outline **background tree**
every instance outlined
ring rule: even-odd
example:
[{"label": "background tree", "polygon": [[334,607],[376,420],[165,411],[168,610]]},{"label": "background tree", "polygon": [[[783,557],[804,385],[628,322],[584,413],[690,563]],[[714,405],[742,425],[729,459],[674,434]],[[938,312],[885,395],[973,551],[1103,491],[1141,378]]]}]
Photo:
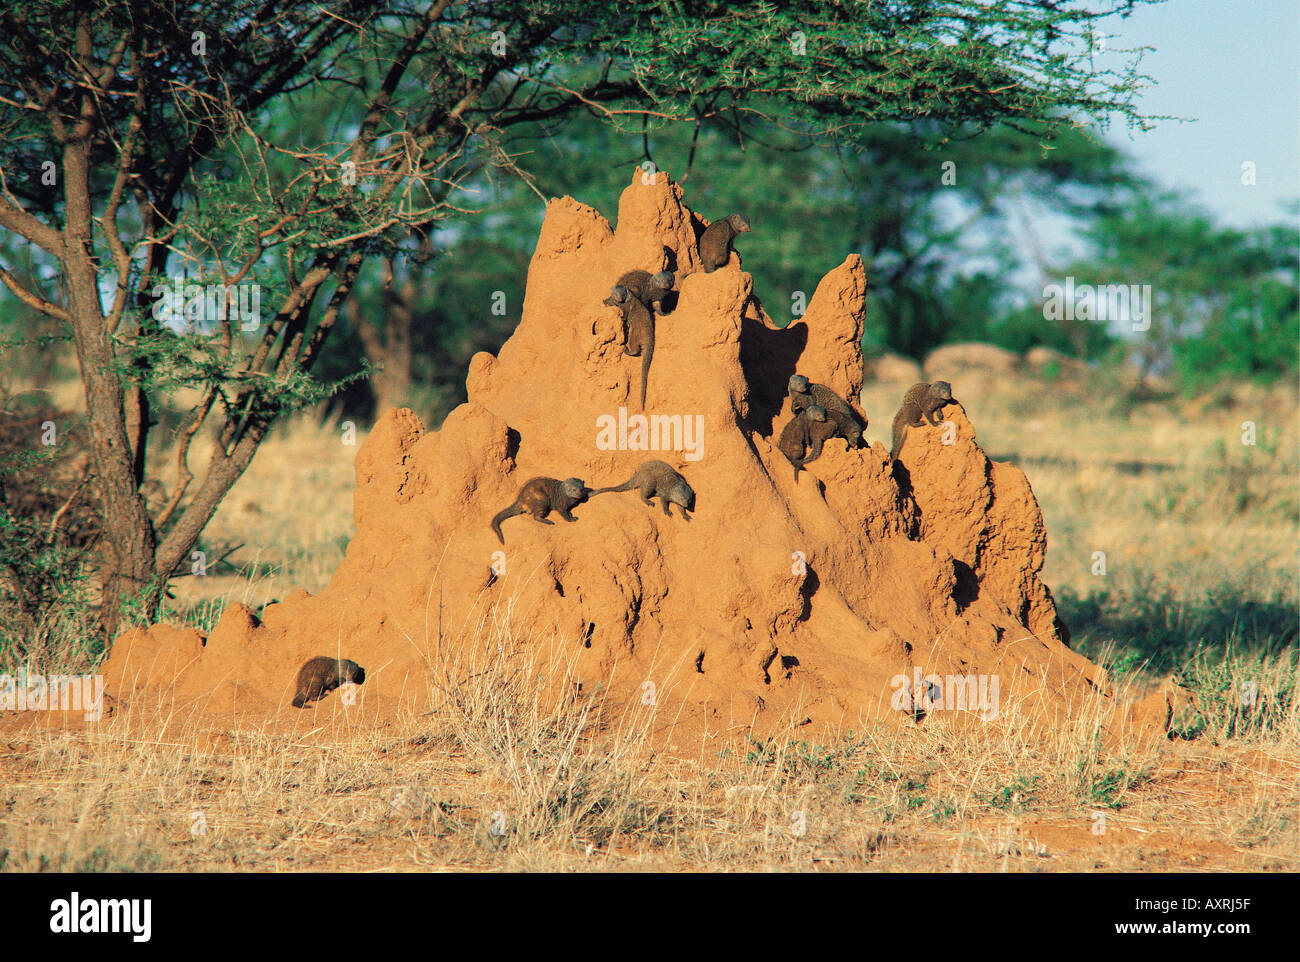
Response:
[{"label": "background tree", "polygon": [[[1088,254],[1060,271],[1058,282],[1073,275],[1076,285],[1151,285],[1152,303],[1149,330],[1131,337],[1124,349],[1136,362],[1143,377],[1152,373],[1175,376],[1191,392],[1222,378],[1269,380],[1297,374],[1296,344],[1300,344],[1300,235],[1292,223],[1245,230],[1218,226],[1205,212],[1177,194],[1146,189],[1128,192],[1123,202],[1104,212],[1088,225]],[[1114,319],[1100,319],[1088,325],[1097,329],[1115,328]]]}]

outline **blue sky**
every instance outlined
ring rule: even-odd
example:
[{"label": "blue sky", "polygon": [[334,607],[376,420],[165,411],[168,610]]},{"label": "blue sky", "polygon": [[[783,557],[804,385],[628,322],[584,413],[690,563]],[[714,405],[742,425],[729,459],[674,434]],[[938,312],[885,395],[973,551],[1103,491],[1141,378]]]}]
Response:
[{"label": "blue sky", "polygon": [[[1156,82],[1139,96],[1140,112],[1194,118],[1193,122],[1160,121],[1151,132],[1129,131],[1121,124],[1113,125],[1107,139],[1136,159],[1146,174],[1164,186],[1185,190],[1221,222],[1242,227],[1286,220],[1280,203],[1300,198],[1300,0],[1169,0],[1163,4],[1139,6],[1128,19],[1107,18],[1107,57],[1126,58],[1112,49],[1151,45],[1139,68]],[[1241,184],[1243,160],[1256,163],[1256,187]]]}]

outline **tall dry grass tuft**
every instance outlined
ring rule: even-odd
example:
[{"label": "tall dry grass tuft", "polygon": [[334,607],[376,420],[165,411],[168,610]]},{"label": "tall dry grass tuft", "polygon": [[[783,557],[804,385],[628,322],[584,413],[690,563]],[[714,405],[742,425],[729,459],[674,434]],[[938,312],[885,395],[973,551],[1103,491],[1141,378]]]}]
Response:
[{"label": "tall dry grass tuft", "polygon": [[510,604],[492,607],[457,643],[442,643],[431,671],[432,718],[475,769],[492,773],[501,784],[501,807],[494,810],[487,831],[501,846],[517,848],[544,838],[571,848],[604,847],[623,837],[643,833],[665,816],[662,806],[648,800],[651,715],[638,700],[618,707],[606,701],[602,685],[594,692],[583,692],[573,669],[580,646],[576,641],[525,636],[512,624]]},{"label": "tall dry grass tuft", "polygon": [[1244,743],[1277,743],[1300,748],[1300,702],[1297,698],[1297,671],[1300,664],[1300,654],[1294,646],[1275,650],[1237,652],[1230,647],[1224,651],[1201,648],[1174,677],[1176,681],[1191,693],[1192,701],[1181,718],[1175,720],[1177,736],[1186,738],[1203,737],[1217,744],[1231,740]]}]

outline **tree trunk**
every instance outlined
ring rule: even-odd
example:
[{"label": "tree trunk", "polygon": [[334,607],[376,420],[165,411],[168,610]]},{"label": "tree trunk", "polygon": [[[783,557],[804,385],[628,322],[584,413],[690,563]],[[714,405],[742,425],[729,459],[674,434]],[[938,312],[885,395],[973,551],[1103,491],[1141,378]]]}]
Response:
[{"label": "tree trunk", "polygon": [[145,501],[135,478],[135,454],[128,435],[120,381],[114,370],[116,359],[111,337],[107,336],[99,309],[97,280],[93,269],[80,272],[69,257],[69,309],[87,404],[90,449],[103,516],[103,529],[113,559],[105,584],[102,618],[111,638],[121,624],[121,604],[135,600],[144,605],[140,613],[150,618],[156,611],[160,588],[147,595],[154,579],[155,532]]},{"label": "tree trunk", "polygon": [[102,616],[110,640],[123,622],[122,604],[140,604],[139,614],[151,618],[156,612],[162,588],[155,584],[155,530],[136,477],[136,448],[127,429],[123,390],[113,338],[107,327],[100,297],[98,270],[92,255],[92,216],[89,186],[88,137],[70,140],[63,153],[67,204],[63,265],[67,283],[68,311],[86,399],[90,449],[103,518],[103,529],[113,562],[105,579]]},{"label": "tree trunk", "polygon": [[399,287],[395,282],[395,265],[390,258],[385,265],[385,282],[383,291],[384,316],[380,325],[365,318],[359,318],[358,332],[368,359],[383,367],[371,376],[371,389],[375,399],[377,417],[390,408],[409,405],[412,376],[412,339],[413,317],[418,290],[409,266]]}]

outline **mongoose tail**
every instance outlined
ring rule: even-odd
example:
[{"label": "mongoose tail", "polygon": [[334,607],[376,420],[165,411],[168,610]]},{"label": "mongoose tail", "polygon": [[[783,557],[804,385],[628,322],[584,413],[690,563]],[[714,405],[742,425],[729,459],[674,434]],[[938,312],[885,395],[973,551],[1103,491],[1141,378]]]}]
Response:
[{"label": "mongoose tail", "polygon": [[891,460],[897,460],[898,453],[902,443],[903,437],[906,433],[904,428],[903,434],[896,435],[890,454]]},{"label": "mongoose tail", "polygon": [[645,412],[646,404],[648,378],[655,345],[655,326],[652,314],[646,332],[646,337],[641,352],[642,358],[641,411]]},{"label": "mongoose tail", "polygon": [[500,526],[503,521],[523,513],[523,509],[516,504],[512,504],[495,515],[491,522],[491,527],[502,545],[506,543],[502,532]]},{"label": "mongoose tail", "polygon": [[597,489],[592,492],[592,496],[602,493],[614,493],[627,491],[637,487],[635,475],[632,479],[618,486],[608,487]]}]

